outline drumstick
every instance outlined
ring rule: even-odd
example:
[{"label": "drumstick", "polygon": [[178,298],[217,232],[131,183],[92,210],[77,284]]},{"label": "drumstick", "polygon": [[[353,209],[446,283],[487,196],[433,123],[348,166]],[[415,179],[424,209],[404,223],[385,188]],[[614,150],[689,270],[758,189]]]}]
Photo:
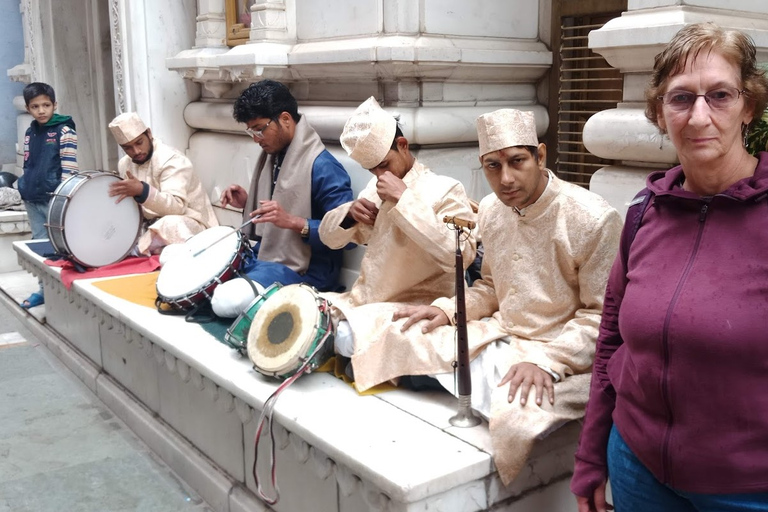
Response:
[{"label": "drumstick", "polygon": [[249,224],[254,220],[262,216],[261,215],[257,215],[248,220],[241,225],[232,232],[226,234],[217,239],[211,243],[192,254],[192,258],[196,257],[214,245],[215,245],[236,232],[241,230]]}]

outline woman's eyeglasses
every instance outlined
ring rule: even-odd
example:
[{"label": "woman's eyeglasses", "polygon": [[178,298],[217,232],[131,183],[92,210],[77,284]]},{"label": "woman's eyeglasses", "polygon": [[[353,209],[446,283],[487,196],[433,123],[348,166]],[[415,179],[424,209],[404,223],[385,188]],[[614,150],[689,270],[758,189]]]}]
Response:
[{"label": "woman's eyeglasses", "polygon": [[724,87],[710,91],[703,94],[695,94],[691,92],[682,90],[673,90],[666,93],[658,98],[665,106],[674,111],[683,112],[690,110],[699,96],[703,97],[711,109],[725,109],[734,105],[742,94],[747,91],[729,87]]}]

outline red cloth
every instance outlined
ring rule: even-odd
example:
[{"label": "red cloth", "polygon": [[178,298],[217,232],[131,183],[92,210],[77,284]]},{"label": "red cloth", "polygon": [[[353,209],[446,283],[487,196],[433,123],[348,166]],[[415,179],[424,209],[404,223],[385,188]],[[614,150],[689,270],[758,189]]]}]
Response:
[{"label": "red cloth", "polygon": [[112,264],[96,268],[90,268],[83,272],[78,272],[70,261],[64,259],[58,260],[44,260],[47,265],[61,268],[61,278],[66,289],[70,290],[74,280],[79,279],[85,279],[126,275],[152,272],[160,268],[159,255],[154,255],[150,257],[129,257],[119,262]]}]

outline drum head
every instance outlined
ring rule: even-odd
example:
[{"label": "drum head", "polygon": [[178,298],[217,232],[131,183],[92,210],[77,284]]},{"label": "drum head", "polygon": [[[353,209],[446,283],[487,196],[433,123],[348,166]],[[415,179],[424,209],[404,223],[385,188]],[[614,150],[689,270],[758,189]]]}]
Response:
[{"label": "drum head", "polygon": [[94,173],[86,177],[75,175],[66,181],[77,179],[83,180],[76,188],[74,194],[67,199],[55,198],[67,201],[63,226],[63,234],[66,245],[73,259],[86,266],[99,267],[120,261],[128,254],[134,245],[138,235],[141,222],[141,213],[139,205],[131,198],[126,198],[116,205],[116,198],[108,195],[109,185],[121,180],[111,173]]},{"label": "drum head", "polygon": [[[172,300],[185,297],[203,288],[216,278],[221,276],[234,260],[239,251],[242,238],[240,232],[229,226],[216,226],[208,229],[188,239],[184,244],[186,251],[179,251],[178,255],[164,264],[158,276],[156,286],[159,297]],[[209,247],[197,256],[193,255],[227,234],[226,238]]]},{"label": "drum head", "polygon": [[306,358],[310,347],[315,338],[320,313],[315,294],[310,287],[299,285],[289,285],[280,289],[268,300],[262,306],[256,314],[249,332],[247,350],[252,363],[263,373],[281,375],[298,368],[301,364],[300,358]]}]

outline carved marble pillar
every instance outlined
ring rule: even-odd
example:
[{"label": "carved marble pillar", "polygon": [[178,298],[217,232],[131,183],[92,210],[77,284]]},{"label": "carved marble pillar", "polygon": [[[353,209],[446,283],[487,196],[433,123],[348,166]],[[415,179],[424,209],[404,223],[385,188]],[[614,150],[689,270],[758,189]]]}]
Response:
[{"label": "carved marble pillar", "polygon": [[[192,130],[184,123],[183,110],[186,105],[200,96],[199,86],[184,81],[177,73],[169,71],[166,66],[166,56],[193,46],[198,28],[198,0],[182,0],[171,2],[155,2],[151,0],[109,0],[109,15],[111,31],[116,113],[136,111],[157,136],[170,145],[182,150],[187,148]],[[205,14],[210,15],[223,0],[216,2],[199,0],[208,10]]]},{"label": "carved marble pillar", "polygon": [[19,5],[22,16],[22,20],[24,40],[24,62],[15,66],[6,72],[10,80],[25,83],[30,83],[34,81],[44,81],[45,79],[40,69],[41,51],[41,34],[42,30],[41,21],[40,8],[38,0],[23,0]]},{"label": "carved marble pillar", "polygon": [[226,47],[226,33],[225,0],[198,0],[198,14],[196,20],[196,29],[195,48],[214,47]]},{"label": "carved marble pillar", "polygon": [[289,25],[288,15],[285,0],[256,0],[251,9],[251,20],[250,40],[253,41],[266,42],[264,41],[279,42],[290,41],[295,39],[295,27]]},{"label": "carved marble pillar", "polygon": [[583,138],[588,150],[599,157],[622,161],[621,165],[605,167],[594,174],[590,184],[592,190],[604,196],[623,214],[629,202],[644,185],[645,176],[652,170],[671,167],[676,161],[676,153],[668,138],[662,137],[658,130],[644,116],[644,90],[652,70],[654,57],[683,25],[706,21],[713,21],[724,27],[740,29],[752,36],[758,48],[758,61],[768,61],[768,4],[741,0],[732,0],[726,8],[721,8],[722,3],[714,0],[629,0],[629,10],[590,34],[589,47],[625,74],[623,100],[616,108],[603,111],[591,117],[584,127]]},{"label": "carved marble pillar", "polygon": [[125,54],[126,38],[126,19],[124,2],[120,0],[110,0],[110,30],[112,46],[113,70],[113,78],[114,86],[116,115],[128,111],[132,105],[132,101],[130,83],[125,79],[129,70],[129,63]]}]

